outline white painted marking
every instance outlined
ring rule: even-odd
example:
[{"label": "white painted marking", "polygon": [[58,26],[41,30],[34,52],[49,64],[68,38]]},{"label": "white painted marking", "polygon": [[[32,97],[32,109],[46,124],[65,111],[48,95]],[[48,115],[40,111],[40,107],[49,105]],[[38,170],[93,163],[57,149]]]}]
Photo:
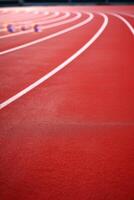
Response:
[{"label": "white painted marking", "polygon": [[134,15],[129,13],[124,12],[126,13],[122,12],[118,12],[119,14],[128,16],[134,18]]},{"label": "white painted marking", "polygon": [[[89,39],[89,41],[75,53],[61,64],[55,68],[47,74],[45,75],[41,78],[26,88],[15,95],[8,99],[2,103],[0,105],[0,109],[2,109],[13,102],[21,97],[32,90],[36,87],[39,86],[39,85],[47,80],[58,72],[64,68],[79,56],[92,45],[103,32],[105,29],[108,23],[108,17],[104,14],[100,13],[101,17],[102,15],[104,19],[104,21],[103,23],[99,29],[91,39]],[[93,18],[93,15],[90,15],[90,22]]]},{"label": "white painted marking", "polygon": [[[0,39],[2,39],[15,36],[18,35],[27,34],[25,33],[33,32],[33,30],[29,30],[27,31],[23,32],[25,31],[18,32],[11,34],[12,33],[9,34],[5,34],[7,35],[0,36]],[[59,12],[55,12],[54,14],[47,16],[41,21],[44,21],[45,23],[45,20],[51,19],[56,17],[60,15],[60,13]],[[24,22],[28,24],[28,23],[32,24],[40,22],[39,21],[39,19],[34,20],[36,19],[31,19],[29,20],[24,20],[23,23],[24,25]],[[22,23],[22,21],[16,21],[18,22],[14,22],[13,25],[17,25],[18,23],[18,25]],[[0,31],[5,31],[8,29],[4,28],[4,29]],[[39,18],[41,18],[41,19],[45,16],[43,16]]]},{"label": "white painted marking", "polygon": [[[51,14],[53,15],[50,15],[44,18],[44,20],[46,20],[54,18],[59,16],[60,14],[60,12],[58,11],[55,12]],[[35,20],[38,21],[38,20],[39,19]]]},{"label": "white painted marking", "polygon": [[114,13],[109,13],[118,18],[125,23],[125,24],[129,29],[134,36],[134,29],[130,23],[123,17],[119,15]]},{"label": "white painted marking", "polygon": [[[46,20],[41,20],[37,22],[39,23],[37,24],[42,25],[42,30],[45,29],[46,29],[60,25],[64,24],[65,23],[69,23],[71,21],[76,19],[77,17],[75,19],[75,17],[71,19],[68,20],[70,21],[66,21],[55,23],[57,24],[48,25],[44,27],[43,25],[48,24],[52,22],[55,22],[60,21],[69,17],[70,15],[70,13],[68,12],[64,12],[66,13],[62,16],[57,18]],[[3,39],[8,37],[6,36],[11,37],[16,35],[20,35],[28,33],[33,32],[33,30],[28,30],[24,32],[22,31],[23,32],[19,32],[12,34],[11,33],[7,35],[3,36],[0,37],[0,39]],[[24,25],[24,23],[18,23],[20,24],[15,23],[17,24],[16,27],[19,27],[21,24]],[[29,27],[31,24],[28,23],[25,25]],[[35,24],[35,23],[36,22],[32,23]]]},{"label": "white painted marking", "polygon": [[44,22],[44,20],[41,20],[37,23],[41,25],[48,24],[54,22],[60,21],[67,18],[71,15],[69,12],[64,12],[64,15],[57,18],[51,19]]},{"label": "white painted marking", "polygon": [[[38,23],[39,25],[43,25],[48,24],[52,22],[55,22],[65,19],[70,16],[70,13],[68,12],[62,12],[65,14],[63,16],[57,17],[58,16],[61,14],[59,12],[57,16],[57,12],[55,15],[51,15],[47,17],[46,16],[43,20],[42,18],[42,16],[40,20],[38,19],[32,21],[32,24]],[[12,36],[19,35],[31,32],[33,32],[33,30],[29,30],[24,32],[19,32],[12,35],[10,34],[7,35]],[[25,24],[28,25],[29,25],[29,23]],[[18,27],[20,24],[19,22]],[[0,39],[2,39],[1,36]],[[55,16],[56,14],[56,18]]]},{"label": "white painted marking", "polygon": [[76,12],[76,16],[72,18],[62,21],[52,24],[48,25],[42,28],[45,29],[51,28],[55,27],[69,23],[75,21],[81,17],[82,16],[81,13],[77,12],[79,13]]},{"label": "white painted marking", "polygon": [[[16,22],[16,19],[13,23],[13,25],[18,26],[21,24],[27,23],[26,24],[26,26],[29,22],[30,24],[33,23],[34,20],[35,23],[39,21],[39,19],[40,19],[44,19],[42,21],[46,20],[50,18],[50,19],[56,16],[55,15],[57,16],[58,13],[54,13],[53,15],[48,15],[51,13],[47,12],[46,11],[45,15],[39,17],[39,18],[38,20],[36,16],[36,19],[35,16],[33,20],[32,18],[27,20],[26,19],[22,21],[23,20],[17,20]],[[0,39],[6,38],[9,37],[15,36],[16,33],[15,32],[12,36],[12,34],[8,34],[1,36],[0,35]],[[0,28],[0,32],[7,31],[7,28],[5,27],[1,29]],[[6,22],[5,24],[8,24],[9,22],[8,23]],[[33,17],[32,15],[31,17]]]},{"label": "white painted marking", "polygon": [[[70,27],[57,32],[52,34],[39,39],[35,40],[31,42],[29,42],[19,46],[6,50],[0,52],[0,55],[2,55],[13,52],[14,51],[28,47],[36,44],[47,40],[58,36],[65,33],[77,28],[88,22],[89,18],[85,20],[84,21]],[[79,12],[77,16],[73,18],[73,21],[77,19],[76,18],[78,19],[78,16],[80,19],[81,15]],[[61,22],[62,24],[64,23],[62,22]],[[71,18],[70,21],[72,20]]]}]

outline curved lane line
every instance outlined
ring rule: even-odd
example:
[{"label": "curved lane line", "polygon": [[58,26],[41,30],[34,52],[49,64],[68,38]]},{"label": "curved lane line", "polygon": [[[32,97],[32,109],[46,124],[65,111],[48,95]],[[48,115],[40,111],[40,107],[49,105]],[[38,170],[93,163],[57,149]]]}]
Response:
[{"label": "curved lane line", "polygon": [[[44,13],[37,15],[39,16],[33,16],[35,15],[30,16],[33,18],[28,19],[30,18],[23,20],[25,21],[22,21],[22,18],[20,21],[16,21],[14,24],[20,23],[24,23],[24,22],[27,23],[27,22],[30,23],[35,20],[35,21],[39,20],[43,18],[47,19],[51,16],[52,16],[53,13],[49,12],[45,12],[47,13],[42,14]],[[16,15],[16,17],[17,17],[17,16]]]},{"label": "curved lane line", "polygon": [[[26,31],[24,33],[24,31],[13,33],[8,34],[0,36],[0,39],[3,39],[8,37],[12,37],[18,35],[25,34],[31,32],[33,32],[33,30],[30,30]],[[45,22],[45,20],[52,19],[60,15],[60,13],[58,12],[56,12],[52,15],[50,15],[46,17],[42,20],[40,20]],[[37,23],[40,21],[38,20],[35,22],[35,18],[34,20],[29,21],[33,23],[31,24],[36,23]]]},{"label": "curved lane line", "polygon": [[[0,37],[0,39],[5,39],[3,38],[11,37],[19,35],[21,35],[33,32],[33,30],[26,30],[28,31],[23,31],[11,34],[5,35]],[[76,13],[76,16],[70,19],[69,18],[69,22],[73,20],[77,19],[77,15],[79,15],[77,11]],[[46,25],[45,27],[42,27],[42,30],[46,29]],[[60,23],[62,24],[63,22],[58,22],[60,26]],[[59,18],[61,17],[57,18],[57,21]],[[52,26],[53,27],[52,25],[53,25],[56,23],[53,24],[51,25]],[[44,23],[45,25],[45,20]],[[50,25],[49,25],[47,26],[50,26]],[[63,16],[62,15],[62,17],[63,17]],[[78,16],[78,18],[79,18],[79,17]],[[56,20],[56,19],[55,18],[55,20]],[[46,20],[46,22],[47,22],[47,21]]]},{"label": "curved lane line", "polygon": [[[13,102],[21,97],[32,90],[36,87],[50,78],[64,68],[79,56],[92,45],[103,32],[107,26],[108,24],[108,17],[104,14],[100,13],[100,15],[104,18],[104,22],[103,23],[99,29],[94,35],[91,39],[89,39],[87,43],[77,51],[70,57],[61,64],[45,75],[41,78],[37,80],[37,81],[30,85],[26,88],[15,95],[8,99],[2,103],[0,105],[0,109],[2,109]],[[90,14],[89,20],[85,23],[89,23],[93,18],[93,15]]]},{"label": "curved lane line", "polygon": [[118,18],[123,22],[125,23],[125,24],[133,35],[134,35],[134,29],[130,23],[123,17],[119,15],[114,13],[109,13],[112,15]]},{"label": "curved lane line", "polygon": [[[59,35],[63,34],[76,28],[82,25],[81,24],[83,25],[84,22],[85,24],[88,19],[87,19],[85,20],[84,21],[70,27],[57,32],[41,38],[34,40],[31,42],[26,43],[22,45],[16,46],[18,47],[11,48],[7,50],[5,50],[0,52],[0,55],[2,55],[13,52],[14,51],[25,48],[38,43],[41,42],[42,42],[49,39],[53,38]],[[73,19],[69,19],[71,20],[66,23],[69,23],[70,21],[74,21],[81,17],[81,15],[79,12],[77,16],[76,15]],[[64,24],[63,21],[62,24]]]},{"label": "curved lane line", "polygon": [[[37,24],[41,25],[45,25],[53,22],[54,24],[56,22],[57,24],[57,21],[60,21],[67,18],[71,15],[69,12],[63,12],[64,15],[63,16],[59,16],[61,14],[60,12],[58,16],[60,17],[55,17],[57,18],[53,17],[51,18],[53,19],[47,19],[49,18],[45,19],[47,18],[39,20],[36,22],[34,20],[33,24],[37,23]],[[28,30],[24,32],[18,32],[21,33],[17,35],[28,33],[31,32],[33,32],[33,30],[32,30]],[[42,29],[46,29],[44,28],[42,27]]]},{"label": "curved lane line", "polygon": [[37,22],[40,20],[44,20],[49,19],[50,16],[53,17],[53,13],[48,12],[46,13],[42,14],[44,13],[40,14],[40,17],[39,15],[35,17],[34,14],[32,17],[34,18],[28,19],[30,18],[23,20],[25,21],[20,20],[22,21],[18,21],[13,24],[17,24],[18,25],[22,23],[24,24],[25,23],[30,23],[34,21],[38,21]]},{"label": "curved lane line", "polygon": [[[49,19],[47,18],[53,15],[49,12],[45,12],[47,13],[43,15],[42,13],[42,16],[38,17],[40,16],[36,16],[36,19],[35,16],[31,16],[30,19],[26,19],[28,20],[24,19],[22,22],[22,19],[16,21],[15,20],[13,24],[17,26],[19,26],[19,24],[21,24],[28,23],[26,24],[33,22],[31,21],[36,21],[43,18],[44,19]],[[11,22],[5,22],[7,23],[2,22],[4,21],[4,19],[1,23],[5,25],[5,27],[3,27],[0,31],[0,32],[4,32],[7,31],[6,25],[10,23]],[[20,16],[15,16],[18,17]],[[6,34],[9,35],[11,34]]]},{"label": "curved lane line", "polygon": [[47,29],[55,27],[69,23],[75,21],[80,18],[81,18],[82,14],[78,12],[74,13],[77,15],[73,17],[66,20],[55,23],[48,25],[44,27],[43,28],[43,29]]},{"label": "curved lane line", "polygon": [[[53,15],[49,13],[51,12],[46,12],[45,14],[41,16],[37,16],[36,15],[36,19],[34,16],[31,16],[30,19],[26,20],[26,19],[22,21],[22,19],[18,21],[15,21],[13,24],[17,26],[19,26],[19,24],[30,23],[33,21],[38,21],[40,19],[44,18],[47,19],[51,16]],[[7,31],[7,27],[6,29],[5,27],[1,29],[0,32],[2,32]],[[5,23],[1,22],[3,24],[7,24],[11,22]],[[20,16],[15,16],[18,17]],[[37,17],[39,18],[38,20]],[[8,35],[10,35],[9,33]]]},{"label": "curved lane line", "polygon": [[39,15],[35,17],[33,14],[34,19],[33,17],[33,19],[28,19],[24,21],[28,22],[37,21],[37,22],[41,19],[42,20],[44,16],[44,20],[46,20],[54,18],[59,16],[60,14],[60,12],[58,11],[54,11],[56,12],[48,12],[48,14],[47,15],[43,14],[45,15],[39,14],[42,16],[39,16]]},{"label": "curved lane line", "polygon": [[134,15],[129,13],[124,12],[126,13],[122,12],[118,12],[118,14],[128,16],[132,18],[134,18]]},{"label": "curved lane line", "polygon": [[49,20],[48,20],[44,22],[44,20],[39,21],[38,24],[40,25],[49,24],[50,23],[59,21],[67,18],[70,17],[71,13],[70,15],[70,12],[64,12],[64,15],[57,18],[56,18]]}]

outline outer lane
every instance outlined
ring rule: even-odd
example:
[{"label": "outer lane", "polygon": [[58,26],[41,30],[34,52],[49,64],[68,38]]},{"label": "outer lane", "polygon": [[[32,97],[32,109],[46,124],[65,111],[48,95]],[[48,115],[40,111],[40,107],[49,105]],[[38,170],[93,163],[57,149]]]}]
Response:
[{"label": "outer lane", "polygon": [[[8,97],[9,97],[14,94],[18,91],[24,88],[28,85],[36,80],[49,71],[62,62],[74,52],[82,46],[86,41],[88,39],[92,36],[102,23],[102,17],[98,16],[95,17],[97,18],[88,24],[83,26],[78,29],[71,31],[56,38],[40,43],[35,46],[30,47],[17,52],[14,52],[8,55],[3,56],[2,62],[1,67],[1,101]],[[63,50],[63,41],[67,41],[66,46]],[[74,38],[73,39],[70,44],[70,38]],[[90,30],[90,33],[87,28],[88,26]],[[19,75],[16,78],[15,74]],[[76,38],[77,34],[80,36]],[[86,32],[89,34],[85,35],[85,33]],[[82,39],[83,40],[79,40],[79,37]],[[52,54],[53,56],[53,63],[52,60]],[[60,43],[60,49],[58,46]],[[21,73],[19,73],[19,72],[21,68]],[[10,67],[8,66],[12,66],[12,68]],[[45,54],[43,53],[46,52]],[[21,66],[20,64],[21,61]],[[7,66],[6,68],[4,67]]]}]

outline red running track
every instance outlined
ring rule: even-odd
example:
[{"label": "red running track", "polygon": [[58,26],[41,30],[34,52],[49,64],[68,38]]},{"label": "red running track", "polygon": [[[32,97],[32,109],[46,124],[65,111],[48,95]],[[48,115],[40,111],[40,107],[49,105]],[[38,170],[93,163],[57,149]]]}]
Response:
[{"label": "red running track", "polygon": [[[28,21],[33,18],[33,24],[38,19],[42,21],[42,12],[47,11],[50,16],[56,11],[59,12],[59,17],[63,15],[63,12],[69,12],[70,14],[67,19],[63,19],[62,23],[55,26],[53,21],[51,22],[52,28],[43,29],[41,33],[36,34],[32,32],[8,35],[4,38],[0,38],[0,133],[0,198],[3,200],[75,200],[134,200],[134,125],[134,60],[133,56],[134,46],[134,6],[83,6],[77,6],[75,7],[40,7],[36,8],[36,13],[33,12],[35,8],[30,8],[29,11],[24,8],[17,8],[7,9],[6,13],[3,13],[4,9],[0,9],[0,15],[9,21],[15,17],[21,21],[25,12],[24,19]],[[78,13],[79,19],[65,23],[65,20],[74,18]],[[48,20],[44,16],[44,23]]]}]

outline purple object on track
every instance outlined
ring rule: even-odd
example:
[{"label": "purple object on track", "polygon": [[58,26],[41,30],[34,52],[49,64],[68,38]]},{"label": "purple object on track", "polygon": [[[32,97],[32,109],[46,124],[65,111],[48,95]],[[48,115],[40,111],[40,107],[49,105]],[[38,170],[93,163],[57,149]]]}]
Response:
[{"label": "purple object on track", "polygon": [[12,32],[11,33],[15,32],[15,28],[13,24],[8,24],[7,27],[8,32]]},{"label": "purple object on track", "polygon": [[34,27],[34,31],[37,32],[41,32],[41,26],[37,24],[35,24]]}]

